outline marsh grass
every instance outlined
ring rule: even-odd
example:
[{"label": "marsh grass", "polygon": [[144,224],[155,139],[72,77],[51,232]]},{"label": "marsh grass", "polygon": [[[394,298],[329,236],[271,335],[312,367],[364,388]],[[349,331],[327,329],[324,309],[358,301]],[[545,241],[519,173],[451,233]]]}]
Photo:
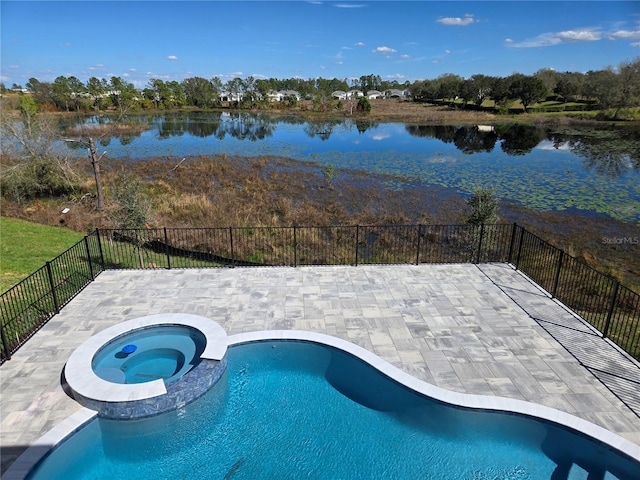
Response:
[{"label": "marsh grass", "polygon": [[[49,225],[64,225],[76,231],[87,233],[97,227],[112,228],[111,215],[114,206],[110,188],[124,174],[134,174],[143,181],[143,191],[152,206],[147,227],[251,227],[354,225],[461,224],[465,222],[465,197],[453,189],[363,172],[336,169],[329,188],[322,165],[279,157],[242,157],[222,154],[214,157],[196,156],[183,159],[173,157],[110,161],[104,165],[104,176],[107,198],[107,211],[100,213],[94,209],[95,200],[91,195],[91,174],[87,161],[78,165],[86,180],[82,191],[64,198],[42,198],[26,204],[18,204],[5,198],[0,200],[3,215],[27,219]],[[640,237],[640,226],[617,221],[605,216],[587,215],[578,211],[537,211],[501,201],[498,213],[500,222],[516,222],[591,266],[614,276],[636,291],[640,290],[640,246],[631,244],[618,245],[603,243],[603,237]],[[270,248],[259,254],[265,257],[291,255],[286,248],[275,240]],[[59,212],[68,206],[70,210],[65,216]]]}]

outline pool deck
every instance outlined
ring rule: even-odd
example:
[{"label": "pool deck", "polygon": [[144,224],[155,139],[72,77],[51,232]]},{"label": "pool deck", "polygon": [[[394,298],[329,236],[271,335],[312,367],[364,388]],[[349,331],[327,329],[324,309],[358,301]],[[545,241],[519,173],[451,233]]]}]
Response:
[{"label": "pool deck", "polygon": [[217,269],[104,271],[0,368],[0,445],[2,449],[2,472],[37,439],[82,407],[63,392],[60,375],[70,354],[88,338],[113,325],[142,316],[165,313],[186,313],[207,317],[219,323],[229,335],[266,330],[303,330],[331,335],[363,347],[416,378],[452,391],[525,400],[569,413],[600,426],[640,445],[640,365],[597,335],[595,331],[509,264],[453,264],[433,265],[236,268]]}]

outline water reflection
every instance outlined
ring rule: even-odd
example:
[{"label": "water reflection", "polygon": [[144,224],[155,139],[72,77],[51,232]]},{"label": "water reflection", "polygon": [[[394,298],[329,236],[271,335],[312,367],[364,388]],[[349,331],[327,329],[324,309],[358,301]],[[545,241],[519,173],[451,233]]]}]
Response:
[{"label": "water reflection", "polygon": [[585,168],[597,171],[600,174],[612,177],[618,177],[630,170],[640,170],[640,132],[609,130],[588,130],[586,131],[575,131],[555,132],[549,136],[556,148],[566,147],[574,154],[583,158]]},{"label": "water reflection", "polygon": [[546,137],[544,130],[538,127],[523,125],[512,125],[505,127],[498,127],[499,137],[502,141],[501,146],[502,151],[512,156],[524,155],[530,152]]},{"label": "water reflection", "polygon": [[481,152],[493,152],[497,142],[501,141],[500,146],[503,152],[513,156],[525,155],[533,150],[546,136],[545,131],[536,127],[524,125],[514,125],[490,127],[478,125],[457,126],[425,125],[407,125],[406,130],[411,136],[435,138],[445,143],[453,143],[462,153],[469,154]]},{"label": "water reflection", "polygon": [[[346,169],[369,171],[458,189],[469,194],[477,186],[493,188],[501,198],[539,210],[576,209],[604,214],[626,221],[639,222],[640,215],[640,136],[638,131],[623,128],[562,130],[536,125],[428,125],[374,122],[366,119],[319,119],[309,122],[301,117],[229,112],[183,113],[132,116],[124,120],[147,123],[151,128],[141,134],[101,138],[102,147],[109,145],[108,158],[142,158],[154,156],[181,157],[203,155],[281,156]],[[109,122],[99,116],[85,122]],[[70,145],[59,146],[68,155]]]},{"label": "water reflection", "polygon": [[[640,134],[622,129],[598,130],[573,130],[557,131],[536,126],[519,124],[491,126],[473,125],[428,125],[406,124],[403,130],[412,137],[438,140],[446,144],[452,144],[461,152],[469,155],[494,152],[498,144],[501,151],[510,156],[521,156],[529,154],[544,141],[550,141],[557,150],[564,149],[583,159],[585,168],[610,177],[618,177],[630,170],[640,170]],[[147,123],[155,130],[156,139],[161,140],[187,135],[197,138],[214,137],[219,140],[229,137],[237,140],[255,142],[272,138],[278,129],[286,129],[290,126],[300,127],[308,138],[326,142],[339,132],[355,132],[362,134],[382,127],[379,123],[361,119],[327,119],[307,121],[299,117],[258,114],[243,112],[234,113],[230,112],[185,112],[150,116],[129,116],[123,120]],[[142,134],[128,133],[101,137],[98,142],[105,148],[115,136],[123,147],[132,143]],[[94,116],[83,120],[84,124],[104,125],[114,121],[110,117]]]},{"label": "water reflection", "polygon": [[329,140],[333,132],[335,127],[344,123],[342,120],[336,119],[328,120],[309,122],[304,125],[303,130],[311,139],[317,137],[324,141]]},{"label": "water reflection", "polygon": [[260,141],[272,136],[278,123],[265,116],[253,115],[249,113],[229,113],[214,112],[210,113],[188,114],[177,114],[167,115],[155,118],[153,123],[158,132],[158,139],[174,137],[188,134],[194,137],[203,138],[212,136],[220,140],[224,139],[228,135],[239,140]]}]

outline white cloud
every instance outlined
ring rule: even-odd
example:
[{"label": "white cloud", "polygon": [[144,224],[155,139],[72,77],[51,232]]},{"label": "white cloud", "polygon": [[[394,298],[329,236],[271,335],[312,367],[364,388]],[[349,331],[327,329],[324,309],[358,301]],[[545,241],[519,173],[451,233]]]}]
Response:
[{"label": "white cloud", "polygon": [[520,48],[545,47],[565,43],[594,42],[606,39],[612,40],[621,39],[631,40],[636,38],[640,39],[640,30],[631,31],[629,30],[619,30],[609,33],[604,32],[599,28],[596,27],[592,28],[585,28],[555,32],[550,32],[541,34],[536,37],[519,42],[513,40],[509,38],[504,41],[509,47]]},{"label": "white cloud", "polygon": [[623,30],[619,30],[615,32],[613,32],[609,35],[614,39],[633,39],[640,38],[640,30],[633,31]]},{"label": "white cloud", "polygon": [[178,59],[178,57],[174,55],[170,55],[166,57],[168,58],[166,59],[173,61]]},{"label": "white cloud", "polygon": [[596,41],[601,39],[602,37],[601,33],[596,31],[590,30],[579,30],[577,31],[571,30],[567,31],[559,32],[555,36],[562,41],[572,42],[591,41]]},{"label": "white cloud", "polygon": [[447,49],[443,52],[446,54],[450,54],[452,52],[448,49]]},{"label": "white cloud", "polygon": [[550,33],[546,33],[540,35],[534,39],[526,40],[522,42],[513,42],[507,45],[516,48],[527,48],[542,47],[556,45],[563,41],[554,34]]},{"label": "white cloud", "polygon": [[365,43],[363,42],[356,42],[354,45],[354,46],[361,47],[365,46]]},{"label": "white cloud", "polygon": [[507,44],[511,44],[515,42],[514,40],[510,38],[507,38],[503,41]]},{"label": "white cloud", "polygon": [[394,49],[386,46],[382,46],[380,47],[375,48],[377,49],[372,50],[372,53],[379,53],[388,54],[395,53],[397,50]]},{"label": "white cloud", "polygon": [[348,8],[346,9],[361,8],[366,7],[366,5],[364,4],[354,4],[348,3],[350,4],[335,4],[334,6],[338,8]]},{"label": "white cloud", "polygon": [[633,42],[635,43],[631,43],[630,46],[633,47],[640,47],[640,42]]},{"label": "white cloud", "polygon": [[467,14],[463,17],[444,17],[437,20],[437,22],[447,26],[467,26],[477,22],[473,17],[475,16],[471,14]]},{"label": "white cloud", "polygon": [[403,59],[407,59],[411,58],[410,55],[406,54],[402,54],[400,57]]}]

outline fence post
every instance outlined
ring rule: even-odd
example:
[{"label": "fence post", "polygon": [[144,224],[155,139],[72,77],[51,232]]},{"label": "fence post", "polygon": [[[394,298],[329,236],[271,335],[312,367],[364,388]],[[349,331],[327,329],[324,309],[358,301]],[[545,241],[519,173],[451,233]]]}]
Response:
[{"label": "fence post", "polygon": [[478,243],[478,247],[476,255],[476,264],[480,263],[480,257],[481,253],[483,236],[484,232],[484,223],[481,223],[480,228],[480,234]]},{"label": "fence post", "polygon": [[517,229],[517,225],[514,221],[512,228],[512,231],[510,244],[508,256],[507,263],[512,263],[512,258],[516,235]]},{"label": "fence post", "polygon": [[98,244],[98,248],[100,253],[101,267],[101,271],[105,271],[105,265],[104,256],[102,248],[100,233],[98,228],[96,228],[96,236]]},{"label": "fence post", "polygon": [[95,278],[92,263],[90,250],[88,242],[88,236],[85,235],[84,240],[84,242],[88,260],[91,279],[93,281]]},{"label": "fence post", "polygon": [[520,233],[521,231],[520,237],[520,241],[519,243],[515,266],[516,270],[518,270],[520,262],[521,254],[524,241],[524,234],[525,232],[524,227],[520,227]]},{"label": "fence post", "polygon": [[617,300],[619,290],[620,282],[616,279],[614,286],[614,289],[606,320],[605,325],[603,332],[603,338],[607,338],[610,325]]},{"label": "fence post", "polygon": [[230,242],[230,249],[232,266],[235,266],[234,250],[233,239],[233,235],[232,230],[233,232],[233,227],[230,226],[229,228]]},{"label": "fence post", "polygon": [[359,225],[356,225],[356,232],[355,251],[355,266],[358,266],[358,253],[359,233]]},{"label": "fence post", "polygon": [[0,321],[0,337],[4,349],[5,355],[6,360],[11,360],[11,351],[9,347],[8,341],[7,341],[3,326],[2,325]]},{"label": "fence post", "polygon": [[56,314],[60,314],[60,310],[56,293],[54,281],[50,263],[48,260],[45,265],[46,265],[49,281],[52,294],[52,298],[54,303],[54,309]]},{"label": "fence post", "polygon": [[564,251],[563,250],[559,250],[560,253],[556,270],[554,277],[554,282],[551,294],[551,298],[555,298],[556,296],[562,267],[564,255]]},{"label": "fence post", "polygon": [[422,229],[422,225],[418,223],[418,233],[417,240],[416,259],[416,265],[419,265],[420,254],[421,240],[422,232],[421,234]]},{"label": "fence post", "polygon": [[297,228],[294,224],[293,229],[293,240],[294,246],[293,244],[294,250],[294,267],[297,267]]},{"label": "fence post", "polygon": [[169,251],[169,247],[167,229],[166,227],[163,227],[164,233],[165,252],[167,259],[167,269],[171,270],[171,265]]}]

